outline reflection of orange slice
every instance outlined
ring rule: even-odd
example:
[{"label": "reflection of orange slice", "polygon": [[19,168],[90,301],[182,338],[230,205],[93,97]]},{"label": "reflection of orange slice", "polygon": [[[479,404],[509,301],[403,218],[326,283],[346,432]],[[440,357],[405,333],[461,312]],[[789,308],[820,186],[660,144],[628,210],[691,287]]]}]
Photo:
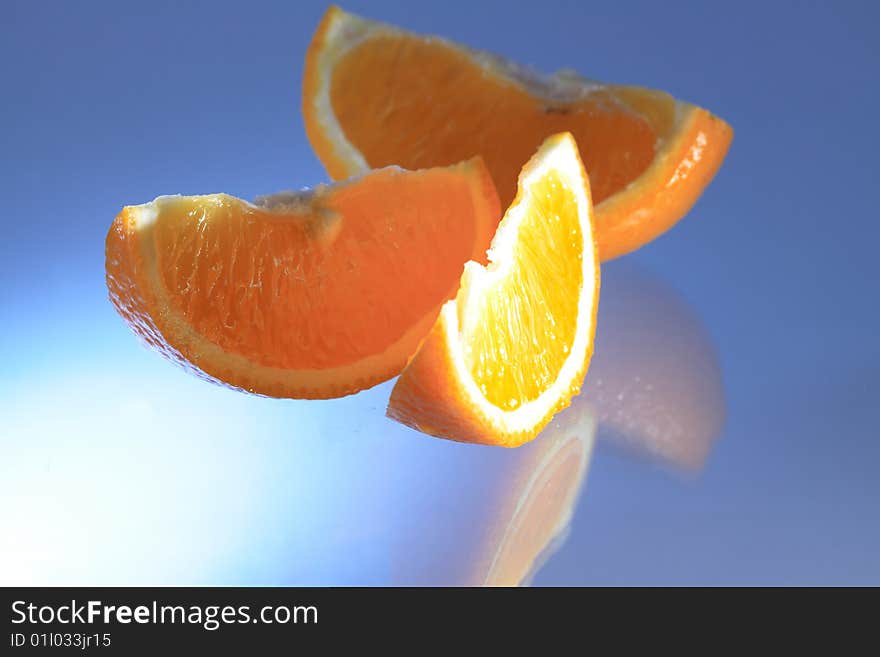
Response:
[{"label": "reflection of orange slice", "polygon": [[492,242],[488,269],[474,262],[467,263],[456,300],[445,303],[436,324],[395,385],[388,408],[388,416],[430,434],[455,440],[514,447],[533,438],[579,389],[591,357],[599,289],[599,267],[594,244],[589,186],[573,138],[568,133],[551,137],[522,170],[517,198],[504,217]]},{"label": "reflection of orange slice", "polygon": [[332,177],[342,178],[376,167],[397,164],[410,168],[445,165],[479,154],[485,158],[505,206],[515,198],[518,168],[548,135],[570,131],[578,142],[592,184],[600,256],[605,260],[632,251],[668,230],[688,211],[720,167],[733,136],[730,126],[705,110],[654,90],[595,82],[566,71],[544,77],[501,58],[438,38],[421,36],[330,7],[316,32],[306,57],[302,107],[309,140]]},{"label": "reflection of orange slice", "polygon": [[600,434],[640,453],[692,471],[701,468],[722,426],[725,414],[724,392],[719,364],[709,335],[691,309],[666,285],[636,271],[610,266],[603,270],[603,290],[595,355],[580,397],[594,409],[600,425]]},{"label": "reflection of orange slice", "polygon": [[545,429],[522,460],[505,491],[497,518],[486,542],[487,557],[477,568],[477,580],[488,586],[514,586],[528,583],[530,579],[564,540],[585,478],[595,437],[596,423],[583,403],[565,411]]},{"label": "reflection of orange slice", "polygon": [[304,193],[286,193],[263,199],[256,206],[229,196],[161,197],[149,204],[124,208],[110,228],[106,245],[107,282],[114,305],[133,330],[162,354],[208,378],[247,391],[276,397],[329,398],[355,392],[398,374],[434,322],[440,305],[455,293],[464,263],[471,259],[483,260],[501,213],[492,181],[479,158],[456,166],[413,172],[390,168],[369,173],[358,179]]},{"label": "reflection of orange slice", "polygon": [[408,474],[401,473],[389,491],[393,520],[386,533],[391,542],[392,581],[393,585],[440,586],[518,585],[528,583],[531,577],[564,542],[586,478],[595,438],[596,423],[590,406],[576,399],[569,408],[558,414],[535,440],[513,451],[459,446],[438,447],[429,441],[407,441],[399,443]]}]

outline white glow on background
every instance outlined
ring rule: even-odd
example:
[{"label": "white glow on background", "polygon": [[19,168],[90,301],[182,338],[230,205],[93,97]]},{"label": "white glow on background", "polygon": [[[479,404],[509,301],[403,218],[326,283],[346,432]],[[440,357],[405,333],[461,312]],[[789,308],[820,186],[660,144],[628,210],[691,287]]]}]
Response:
[{"label": "white glow on background", "polygon": [[[548,437],[516,450],[458,444],[427,437],[384,418],[392,381],[348,398],[320,402],[262,399],[212,385],[183,372],[147,350],[140,349],[109,308],[102,307],[109,331],[95,333],[82,311],[78,322],[56,327],[32,342],[47,348],[31,353],[13,350],[6,362],[28,374],[0,381],[0,455],[0,584],[203,584],[300,585],[472,583],[475,564],[487,552],[487,530],[510,516],[498,491],[517,499],[522,495],[510,476],[532,451],[540,452]],[[723,397],[695,393],[720,387],[712,353],[701,328],[661,286],[606,276],[598,348],[582,401],[612,426],[621,416],[640,449],[678,463],[701,464],[723,415]],[[620,395],[635,381],[655,382],[667,394]],[[640,338],[643,325],[651,325],[652,341]],[[649,321],[631,309],[650,309]],[[686,428],[674,434],[653,427]]]},{"label": "white glow on background", "polygon": [[[277,412],[263,400],[237,395],[182,376],[149,381],[104,370],[86,374],[31,380],[2,398],[3,456],[0,473],[0,584],[48,584],[187,583],[233,580],[254,556],[249,550],[272,492],[282,502],[301,493],[309,478],[285,477],[283,490],[272,491],[279,459],[271,444],[281,442]],[[287,430],[289,452],[302,452],[305,445],[294,437],[314,423],[306,414],[298,413],[298,426]]]},{"label": "white glow on background", "polygon": [[463,577],[488,550],[483,539],[506,500],[496,494],[530,450],[509,450],[451,443],[423,436],[383,417],[390,384],[330,403],[261,399],[216,387],[175,370],[152,354],[144,354],[154,361],[137,373],[100,370],[60,377],[37,376],[4,394],[0,409],[4,422],[3,459],[0,468],[0,581],[3,585],[384,584],[432,559],[451,584],[471,582]]}]

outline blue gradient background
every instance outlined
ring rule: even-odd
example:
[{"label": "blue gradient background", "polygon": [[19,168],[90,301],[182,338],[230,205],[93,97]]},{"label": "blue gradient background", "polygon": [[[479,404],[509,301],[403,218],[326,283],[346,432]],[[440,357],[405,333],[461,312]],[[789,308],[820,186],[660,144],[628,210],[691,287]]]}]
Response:
[{"label": "blue gradient background", "polygon": [[[310,403],[252,398],[205,384],[141,348],[106,299],[102,254],[106,230],[119,208],[164,194],[226,192],[244,197],[323,182],[326,176],[307,143],[299,110],[303,52],[326,4],[313,2],[5,2],[0,5],[0,188],[2,192],[0,390],[0,584],[381,584],[393,581],[395,535],[423,536],[423,545],[467,561],[467,552],[445,542],[430,509],[411,514],[404,503],[414,480],[431,487],[440,507],[447,487],[481,479],[474,458],[504,460],[479,448],[426,439],[383,418],[390,383],[349,399]],[[535,577],[534,584],[880,584],[880,438],[877,421],[880,362],[877,253],[878,52],[876,3],[735,2],[542,2],[534,5],[511,2],[347,2],[351,11],[492,50],[547,72],[568,66],[597,79],[661,88],[711,109],[735,126],[734,146],[720,173],[688,218],[667,235],[603,273],[635,265],[676,292],[703,324],[721,363],[727,419],[702,473],[686,476],[599,442],[568,540]]]}]

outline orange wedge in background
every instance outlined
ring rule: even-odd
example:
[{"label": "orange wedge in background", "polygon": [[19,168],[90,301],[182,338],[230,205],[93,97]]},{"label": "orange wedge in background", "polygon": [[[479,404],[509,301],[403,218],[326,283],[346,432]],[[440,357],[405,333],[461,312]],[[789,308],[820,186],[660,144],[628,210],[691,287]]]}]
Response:
[{"label": "orange wedge in background", "polygon": [[665,232],[689,211],[722,163],[734,134],[729,125],[709,112],[662,92],[638,87],[595,82],[568,71],[547,75],[537,74],[503,58],[431,36],[423,36],[347,13],[334,5],[327,11],[310,44],[305,63],[302,106],[309,141],[331,176],[339,179],[393,163],[412,169],[449,164],[482,154],[494,179],[504,208],[514,199],[519,168],[547,136],[564,131],[572,132],[579,145],[592,187],[599,254],[604,261],[634,250]]},{"label": "orange wedge in background", "polygon": [[589,184],[572,135],[565,133],[549,138],[521,171],[517,196],[499,226],[491,245],[488,268],[476,262],[467,262],[456,299],[444,304],[436,323],[394,387],[387,412],[390,417],[429,434],[454,440],[515,447],[535,437],[556,412],[567,406],[579,390],[592,353],[600,282]]},{"label": "orange wedge in background", "polygon": [[135,333],[165,356],[204,377],[246,391],[274,397],[329,398],[354,393],[398,374],[433,324],[441,304],[455,294],[465,261],[483,260],[501,215],[494,185],[480,158],[449,167],[410,172],[394,168],[381,169],[350,181],[305,192],[292,192],[261,198],[255,205],[226,195],[161,197],[148,204],[125,207],[112,224],[106,242],[106,278],[112,302]]},{"label": "orange wedge in background", "polygon": [[660,280],[630,267],[606,267],[603,272],[600,318],[590,375],[584,383],[580,398],[591,409],[600,425],[600,439],[618,445],[633,455],[695,473],[702,469],[723,428],[726,412],[725,392],[719,360],[709,332],[696,313],[676,291]]}]

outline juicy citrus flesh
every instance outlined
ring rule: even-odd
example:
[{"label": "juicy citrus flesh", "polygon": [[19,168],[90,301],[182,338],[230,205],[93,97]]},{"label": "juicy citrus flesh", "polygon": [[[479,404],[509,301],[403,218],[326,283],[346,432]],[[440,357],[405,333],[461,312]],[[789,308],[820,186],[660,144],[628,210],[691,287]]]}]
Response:
[{"label": "juicy citrus flesh", "polygon": [[475,382],[488,401],[498,407],[513,410],[538,398],[557,377],[572,344],[577,324],[579,290],[582,286],[581,257],[583,238],[574,194],[558,172],[550,170],[527,189],[531,200],[529,220],[520,225],[509,274],[480,297],[469,310],[462,337],[466,364]]},{"label": "juicy citrus flesh", "polygon": [[[413,172],[392,168],[376,171],[350,182],[305,192],[279,195],[257,206],[226,195],[194,197],[162,197],[152,204],[123,209],[108,236],[108,282],[113,300],[136,332],[169,345],[163,352],[177,354],[203,372],[230,385],[273,396],[339,396],[397,375],[433,321],[442,302],[453,295],[465,261],[483,257],[501,213],[490,179],[479,159],[457,166]],[[260,382],[261,367],[272,372],[272,384]],[[123,278],[119,272],[130,265],[133,260],[138,271]],[[136,287],[142,302],[131,302]],[[148,322],[157,329],[145,331]]]},{"label": "juicy citrus flesh", "polygon": [[689,211],[722,164],[732,139],[731,127],[709,112],[659,91],[639,87],[599,83],[566,71],[551,75],[539,74],[499,57],[439,38],[415,34],[330,7],[317,31],[307,54],[303,90],[303,109],[308,137],[331,176],[339,179],[372,167],[395,163],[408,167],[441,166],[479,153],[486,160],[505,207],[515,198],[518,168],[547,136],[567,130],[575,136],[591,180],[599,253],[603,261],[631,252],[665,233]]},{"label": "juicy citrus flesh", "polygon": [[[220,197],[213,203],[181,203],[164,213],[155,234],[160,273],[174,309],[182,314],[196,331],[225,350],[240,354],[260,364],[278,367],[321,368],[343,365],[382,351],[445,297],[473,252],[475,233],[470,187],[462,177],[441,170],[415,177],[401,186],[401,172],[389,169],[371,176],[367,184],[342,187],[324,202],[316,198],[305,212],[274,212],[252,207],[229,197]],[[342,224],[329,246],[309,234],[317,213]],[[464,229],[471,239],[457,239]]]},{"label": "juicy citrus flesh", "polygon": [[467,263],[458,296],[443,307],[438,321],[397,382],[388,407],[388,416],[425,432],[454,440],[516,446],[534,438],[558,410],[564,408],[578,391],[591,356],[599,288],[599,274],[588,182],[573,138],[567,133],[550,137],[522,170],[517,198],[504,217],[492,243],[489,266]]},{"label": "juicy citrus flesh", "polygon": [[546,137],[566,130],[572,132],[583,153],[595,204],[600,202],[642,174],[654,158],[657,135],[649,122],[628,108],[608,89],[599,89],[582,99],[556,102],[529,94],[525,89],[498,78],[488,78],[467,53],[442,42],[424,40],[414,36],[376,37],[354,47],[336,66],[331,87],[331,105],[350,142],[365,156],[371,167],[398,163],[410,169],[453,163],[481,153],[496,181],[502,205],[513,201],[520,165],[530,157]]}]

